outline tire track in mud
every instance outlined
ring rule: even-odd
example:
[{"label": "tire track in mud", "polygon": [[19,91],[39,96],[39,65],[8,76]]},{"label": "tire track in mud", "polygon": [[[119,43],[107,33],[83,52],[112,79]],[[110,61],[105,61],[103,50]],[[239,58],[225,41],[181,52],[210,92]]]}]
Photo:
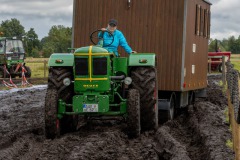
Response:
[{"label": "tire track in mud", "polygon": [[216,85],[218,78],[214,77],[209,81],[209,97],[205,99],[198,99],[194,107],[190,106],[188,110],[174,120],[166,123],[159,127],[157,132],[143,132],[140,137],[136,139],[128,139],[125,133],[126,124],[118,121],[91,121],[79,128],[79,130],[73,133],[67,133],[63,135],[58,139],[50,140],[45,139],[44,132],[44,102],[46,91],[46,87],[18,91],[14,92],[4,93],[0,90],[0,159],[100,159],[119,159],[123,160],[138,159],[158,159],[162,160],[171,159],[177,160],[200,159],[212,159],[216,160],[223,159],[234,159],[234,154],[225,144],[227,139],[231,138],[230,132],[228,131],[229,127],[224,121],[224,116],[223,111],[227,104],[222,93],[220,88]]}]

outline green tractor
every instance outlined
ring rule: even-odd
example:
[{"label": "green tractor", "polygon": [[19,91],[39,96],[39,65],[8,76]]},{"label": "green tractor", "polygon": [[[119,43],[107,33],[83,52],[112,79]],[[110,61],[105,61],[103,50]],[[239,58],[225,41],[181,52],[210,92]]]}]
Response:
[{"label": "green tractor", "polygon": [[[95,46],[88,46],[75,49],[74,53],[56,53],[52,54],[48,62],[49,70],[48,85],[45,102],[45,131],[46,137],[52,139],[57,137],[64,132],[74,130],[78,124],[78,120],[80,116],[84,117],[88,119],[97,118],[103,119],[113,117],[122,117],[127,124],[127,132],[128,136],[134,138],[139,136],[142,131],[157,129],[158,125],[157,88],[157,78],[155,64],[155,54],[151,53],[144,53],[132,54],[128,57],[116,57],[111,53],[99,45]],[[93,42],[93,35],[90,40]],[[101,32],[99,30],[94,32]]]},{"label": "green tractor", "polygon": [[[25,53],[22,41],[22,40],[14,38],[16,37],[10,38],[4,37],[0,37],[0,78],[7,78],[11,75],[12,78],[15,78],[17,76],[21,77],[22,76],[22,72],[21,68],[22,64],[26,70],[25,76],[27,77],[31,77],[31,71],[29,67],[25,66],[24,60],[25,58]],[[9,74],[7,72],[8,70]]]}]

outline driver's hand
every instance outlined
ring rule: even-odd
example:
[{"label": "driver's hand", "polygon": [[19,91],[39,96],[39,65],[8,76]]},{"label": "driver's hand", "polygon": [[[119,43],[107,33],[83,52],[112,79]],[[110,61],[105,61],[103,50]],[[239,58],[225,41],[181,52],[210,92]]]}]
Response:
[{"label": "driver's hand", "polygon": [[103,32],[108,30],[105,28],[101,28],[101,32],[102,30]]},{"label": "driver's hand", "polygon": [[132,51],[131,53],[138,53],[136,51]]}]

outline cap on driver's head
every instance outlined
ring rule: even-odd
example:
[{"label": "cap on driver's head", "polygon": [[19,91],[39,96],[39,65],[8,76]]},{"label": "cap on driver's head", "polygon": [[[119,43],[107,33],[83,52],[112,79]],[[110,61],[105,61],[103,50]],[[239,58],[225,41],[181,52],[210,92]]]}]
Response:
[{"label": "cap on driver's head", "polygon": [[107,23],[111,26],[117,26],[118,22],[116,21],[118,20],[113,19],[109,20],[109,23]]}]

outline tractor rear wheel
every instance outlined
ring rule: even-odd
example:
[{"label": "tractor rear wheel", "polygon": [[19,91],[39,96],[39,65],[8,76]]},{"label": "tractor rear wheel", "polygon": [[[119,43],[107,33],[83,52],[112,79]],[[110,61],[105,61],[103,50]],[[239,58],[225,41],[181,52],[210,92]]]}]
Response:
[{"label": "tractor rear wheel", "polygon": [[139,91],[135,89],[130,89],[128,93],[127,108],[127,114],[128,114],[127,118],[128,134],[129,138],[135,138],[139,136],[140,134],[141,127],[140,124],[140,98]]},{"label": "tractor rear wheel", "polygon": [[153,67],[138,67],[133,70],[132,69],[131,75],[133,82],[132,81],[133,88],[137,89],[139,91],[140,95],[140,100],[141,126],[142,130],[156,130],[158,126],[158,111],[157,100],[158,95],[157,90],[158,90],[157,85],[157,78],[156,69]]},{"label": "tractor rear wheel", "polygon": [[[71,69],[69,68],[64,68],[58,67],[60,68],[50,68],[49,72],[48,85],[48,89],[55,89],[57,93],[57,97],[56,106],[58,105],[58,100],[61,99],[66,103],[71,103],[72,98],[74,90],[73,85],[73,84],[68,85],[70,86],[66,86],[62,83],[65,78],[69,78],[71,81],[73,78],[73,74]],[[76,114],[75,116],[69,115],[65,115],[64,114],[62,118],[58,120],[60,130],[59,134],[68,132],[69,131],[77,130],[76,129],[78,120],[78,116]],[[66,108],[67,110],[65,111],[69,112],[72,112],[72,109],[70,108]],[[46,103],[45,102],[45,107],[47,107]],[[47,96],[46,99],[48,98]],[[46,133],[47,135],[47,130]],[[57,136],[56,134],[55,137]]]},{"label": "tractor rear wheel", "polygon": [[49,138],[54,139],[55,137],[60,135],[60,121],[57,116],[58,102],[58,96],[57,89],[55,88],[48,88],[45,100],[45,129],[46,137]]}]

